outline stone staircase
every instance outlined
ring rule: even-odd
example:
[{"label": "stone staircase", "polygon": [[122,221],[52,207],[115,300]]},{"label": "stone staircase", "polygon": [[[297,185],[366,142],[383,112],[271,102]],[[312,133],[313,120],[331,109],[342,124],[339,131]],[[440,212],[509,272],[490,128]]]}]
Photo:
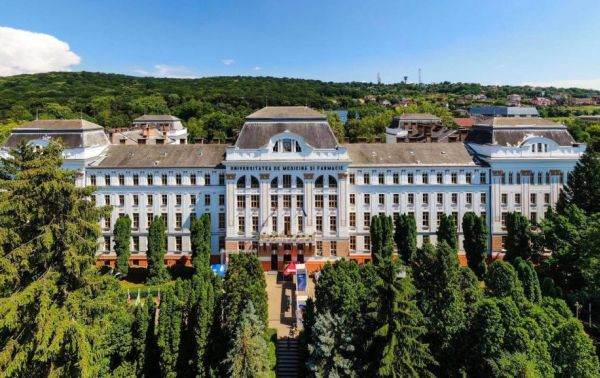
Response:
[{"label": "stone staircase", "polygon": [[277,349],[276,354],[277,358],[276,375],[279,378],[295,378],[299,377],[300,359],[299,353],[298,338],[282,337],[277,340]]}]

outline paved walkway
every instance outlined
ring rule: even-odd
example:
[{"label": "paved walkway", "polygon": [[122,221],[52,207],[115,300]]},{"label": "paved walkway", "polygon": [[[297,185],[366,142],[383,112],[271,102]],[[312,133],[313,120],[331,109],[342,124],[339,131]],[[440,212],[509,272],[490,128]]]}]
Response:
[{"label": "paved walkway", "polygon": [[[295,285],[291,282],[277,282],[277,274],[270,272],[265,272],[268,300],[268,312],[269,328],[273,328],[277,330],[278,338],[289,336],[290,332],[291,326],[296,317],[296,302]],[[311,278],[308,281],[308,296],[314,296],[314,284]]]}]

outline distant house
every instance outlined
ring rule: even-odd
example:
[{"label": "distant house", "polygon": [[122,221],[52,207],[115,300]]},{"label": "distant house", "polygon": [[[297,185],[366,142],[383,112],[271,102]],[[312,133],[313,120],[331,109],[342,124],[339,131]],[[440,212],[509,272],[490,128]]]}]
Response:
[{"label": "distant house", "polygon": [[477,101],[483,101],[487,100],[487,96],[484,94],[479,94],[475,95],[472,95],[472,100]]},{"label": "distant house", "polygon": [[571,105],[578,106],[596,105],[596,103],[594,99],[590,97],[585,97],[587,98],[571,98]]},{"label": "distant house", "polygon": [[169,115],[144,115],[135,119],[131,128],[121,129],[113,129],[108,131],[109,137],[112,144],[122,144],[126,145],[145,144],[187,144],[187,129],[184,127],[179,118]]},{"label": "distant house", "polygon": [[520,107],[522,99],[520,95],[516,94],[511,94],[507,96],[507,106],[512,107]]},{"label": "distant house", "polygon": [[554,103],[551,99],[544,97],[534,97],[531,102],[535,106],[549,106],[554,104]]},{"label": "distant house", "polygon": [[487,117],[539,117],[539,113],[535,107],[518,107],[496,106],[475,106],[470,108],[469,112],[472,117],[478,117],[482,116]]},{"label": "distant house", "polygon": [[467,118],[460,117],[462,118],[455,118],[453,119],[456,124],[461,128],[471,128],[475,123],[476,119],[471,117],[465,117]]}]

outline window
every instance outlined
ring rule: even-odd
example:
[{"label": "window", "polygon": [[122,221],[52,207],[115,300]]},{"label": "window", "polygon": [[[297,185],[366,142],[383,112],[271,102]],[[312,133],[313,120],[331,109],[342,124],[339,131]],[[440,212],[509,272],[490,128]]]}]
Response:
[{"label": "window", "polygon": [[486,193],[480,193],[480,203],[482,204],[486,204],[487,202],[487,197]]},{"label": "window", "polygon": [[191,194],[190,197],[190,204],[192,205],[196,205],[196,196],[195,194]]},{"label": "window", "polygon": [[245,188],[245,176],[243,176],[238,179],[236,184],[236,188],[241,189]]},{"label": "window", "polygon": [[108,230],[110,229],[110,218],[103,218],[102,220],[103,226],[102,224],[103,229]]},{"label": "window", "polygon": [[485,211],[482,211],[480,215],[480,216],[482,219],[485,224],[487,222],[486,218],[487,220],[487,215]]},{"label": "window", "polygon": [[154,204],[154,195],[152,194],[147,194],[147,205],[149,206],[153,206]]},{"label": "window", "polygon": [[369,251],[371,247],[371,242],[370,237],[371,236],[368,235],[364,236],[364,250]]},{"label": "window", "polygon": [[291,220],[290,216],[284,216],[284,235],[291,235]]},{"label": "window", "polygon": [[161,197],[161,205],[163,206],[167,206],[168,198],[169,197],[165,194],[162,194]]},{"label": "window", "polygon": [[370,203],[370,194],[364,194],[363,198],[364,202],[365,205],[369,205]]},{"label": "window", "polygon": [[363,184],[367,185],[370,184],[370,177],[369,173],[365,173],[364,175],[363,173]]},{"label": "window", "polygon": [[221,212],[219,213],[218,214],[218,228],[220,229],[224,229],[225,227],[225,213]]},{"label": "window", "polygon": [[301,210],[304,206],[304,196],[302,195],[297,195],[296,198],[296,207],[300,208]]},{"label": "window", "polygon": [[521,184],[521,173],[519,172],[517,172],[516,177],[516,182],[517,184]]},{"label": "window", "polygon": [[413,173],[408,173],[407,178],[408,184],[413,184],[414,182],[414,177]]},{"label": "window", "polygon": [[330,208],[337,208],[338,203],[338,199],[337,195],[329,195],[328,200],[329,209]]},{"label": "window", "polygon": [[356,213],[354,212],[350,212],[349,215],[349,227],[354,228],[356,227]]},{"label": "window", "polygon": [[204,202],[205,206],[210,206],[211,202],[211,195],[209,194],[205,194],[204,198]]},{"label": "window", "polygon": [[181,230],[182,226],[182,214],[180,213],[176,213],[175,216],[175,229],[177,230]]},{"label": "window", "polygon": [[337,242],[335,241],[331,241],[330,244],[330,254],[333,256],[337,256]]},{"label": "window", "polygon": [[211,175],[209,174],[205,174],[204,177],[204,185],[207,186],[211,185]]},{"label": "window", "polygon": [[245,242],[241,241],[239,242],[238,243],[238,251],[245,251]]},{"label": "window", "polygon": [[137,252],[140,250],[139,237],[140,236],[133,236],[132,239],[132,251]]},{"label": "window", "polygon": [[139,206],[139,195],[135,194],[133,194],[133,205],[135,206]]},{"label": "window", "polygon": [[317,241],[316,244],[316,253],[318,256],[322,256],[323,250],[322,241]]},{"label": "window", "polygon": [[[223,174],[219,174],[218,179],[218,185],[221,186],[225,186],[225,175]],[[209,177],[208,184],[206,185],[210,184],[210,175]]]},{"label": "window", "polygon": [[429,182],[429,177],[427,173],[422,173],[422,184],[428,184]]},{"label": "window", "polygon": [[438,205],[443,205],[443,193],[437,193],[436,200]]},{"label": "window", "polygon": [[458,180],[458,176],[457,173],[453,172],[452,174],[451,172],[451,183],[453,184],[457,184]]},{"label": "window", "polygon": [[437,184],[442,184],[443,182],[443,173],[437,173],[436,176],[436,180]]},{"label": "window", "polygon": [[399,184],[399,174],[397,173],[393,173],[393,183],[395,184]]},{"label": "window", "polygon": [[258,233],[259,229],[258,231],[259,225],[259,221],[258,216],[253,216],[252,219],[252,232],[254,233]]},{"label": "window", "polygon": [[119,206],[124,206],[125,200],[125,199],[124,195],[119,195],[118,198],[119,202]]},{"label": "window", "polygon": [[111,240],[110,236],[104,236],[104,250],[108,252],[111,248]]},{"label": "window", "polygon": [[378,183],[381,185],[385,184],[385,177],[383,173],[379,173],[378,178]]},{"label": "window", "polygon": [[278,196],[276,195],[271,195],[271,208],[273,209],[277,209],[278,207]]},{"label": "window", "polygon": [[323,195],[315,195],[315,207],[318,208],[322,208],[323,206]]},{"label": "window", "polygon": [[176,185],[182,185],[182,178],[181,174],[176,174]]},{"label": "window", "polygon": [[245,218],[244,216],[240,216],[239,218],[238,216],[238,234],[244,234],[245,232]]},{"label": "window", "polygon": [[465,179],[467,184],[471,184],[472,182],[472,174],[469,172],[468,171],[465,175]]},{"label": "window", "polygon": [[323,176],[319,176],[315,181],[315,188],[323,188]]},{"label": "window", "polygon": [[176,205],[180,206],[182,203],[182,196],[179,194],[177,194],[176,197]]},{"label": "window", "polygon": [[407,200],[409,205],[414,205],[414,194],[412,193],[408,193],[408,200]]},{"label": "window", "polygon": [[291,186],[292,181],[291,179],[291,175],[283,175],[283,188],[291,188],[292,184]]},{"label": "window", "polygon": [[356,236],[352,235],[350,238],[349,247],[351,251],[356,251]]},{"label": "window", "polygon": [[503,230],[506,230],[506,224],[507,214],[506,212],[502,212],[501,215],[501,226]]},{"label": "window", "polygon": [[530,196],[530,203],[533,207],[534,206],[537,204],[537,194],[535,193],[531,193]]},{"label": "window", "polygon": [[162,219],[164,223],[166,228],[168,229],[168,213],[161,213],[161,219]]},{"label": "window", "polygon": [[544,204],[549,204],[550,202],[550,193],[544,193]]},{"label": "window", "polygon": [[190,185],[196,185],[197,179],[196,181],[196,176],[195,174],[191,174],[190,177]]},{"label": "window", "polygon": [[328,181],[328,187],[331,188],[337,188],[337,181],[333,176],[329,176]]},{"label": "window", "polygon": [[429,203],[429,197],[428,193],[423,193],[422,196],[422,202],[425,206],[426,205]]},{"label": "window", "polygon": [[111,179],[110,175],[105,175],[104,178],[105,184],[106,186],[110,186],[111,184]]},{"label": "window", "polygon": [[132,216],[132,229],[134,230],[138,230],[139,228],[139,213],[133,213]]},{"label": "window", "polygon": [[466,193],[466,203],[469,205],[473,204],[472,203],[472,193]]},{"label": "window", "polygon": [[282,142],[282,146],[283,152],[292,152],[292,144],[290,139],[284,139]]},{"label": "window", "polygon": [[349,199],[350,205],[355,205],[356,199],[355,200],[356,196],[355,194],[350,194]]},{"label": "window", "polygon": [[379,194],[378,197],[378,201],[379,205],[384,205],[385,203],[385,194]]},{"label": "window", "polygon": [[316,216],[316,231],[318,232],[322,232],[323,230],[323,217],[319,215],[320,216]]},{"label": "window", "polygon": [[162,174],[164,175],[161,175],[161,185],[167,185],[168,182],[168,178],[166,174]]},{"label": "window", "polygon": [[119,185],[122,186],[126,185],[125,184],[125,179],[124,175],[120,174],[118,176]]},{"label": "window", "polygon": [[520,205],[521,203],[521,194],[519,193],[515,193],[515,199],[514,197],[515,205]]},{"label": "window", "polygon": [[147,213],[147,227],[151,227],[150,226],[154,218],[153,213]]},{"label": "window", "polygon": [[251,195],[251,207],[254,208],[259,208],[259,204],[260,200],[259,199],[259,195]]},{"label": "window", "polygon": [[153,186],[153,175],[149,175],[151,174],[147,175],[147,185],[151,186],[152,184]]},{"label": "window", "polygon": [[91,175],[90,178],[90,182],[91,186],[96,186],[96,175]]},{"label": "window", "polygon": [[304,223],[303,218],[302,216],[298,216],[297,221],[297,226],[299,234],[304,232]]},{"label": "window", "polygon": [[423,229],[429,229],[429,212],[423,212],[422,215],[422,225]]},{"label": "window", "polygon": [[[304,187],[303,180],[299,177],[297,177],[296,180],[296,188],[302,188]],[[257,188],[258,186],[258,180],[257,182]],[[254,177],[253,178],[254,180]]]},{"label": "window", "polygon": [[441,222],[442,215],[445,213],[442,212],[437,212],[436,217],[436,223],[437,227],[439,227]]},{"label": "window", "polygon": [[513,172],[509,172],[508,177],[508,184],[513,184]]},{"label": "window", "polygon": [[365,212],[363,216],[363,220],[364,228],[366,229],[370,228],[371,216],[369,212]]},{"label": "window", "polygon": [[394,205],[398,205],[399,203],[399,193],[394,193],[393,196],[393,203]]},{"label": "window", "polygon": [[176,236],[175,239],[175,251],[177,252],[181,252],[182,250],[182,237],[180,236]]},{"label": "window", "polygon": [[536,224],[537,222],[537,212],[531,212],[530,215],[530,219],[531,223]]},{"label": "window", "polygon": [[331,233],[337,232],[337,217],[335,216],[330,216],[329,223],[330,232],[333,232]]},{"label": "window", "polygon": [[220,194],[219,197],[219,206],[225,206],[225,196],[224,194]]},{"label": "window", "polygon": [[351,184],[355,184],[355,175],[354,173],[350,173],[349,176],[349,183]]},{"label": "window", "polygon": [[238,195],[236,199],[237,207],[240,208],[245,208],[246,204],[246,199],[245,195]]},{"label": "window", "polygon": [[480,175],[480,184],[485,184],[487,180],[486,179],[486,174],[485,172],[481,172]]},{"label": "window", "polygon": [[283,207],[287,209],[287,208],[291,208],[291,195],[283,195]]},{"label": "window", "polygon": [[452,205],[456,205],[458,202],[458,193],[452,193],[451,196],[451,201]]}]

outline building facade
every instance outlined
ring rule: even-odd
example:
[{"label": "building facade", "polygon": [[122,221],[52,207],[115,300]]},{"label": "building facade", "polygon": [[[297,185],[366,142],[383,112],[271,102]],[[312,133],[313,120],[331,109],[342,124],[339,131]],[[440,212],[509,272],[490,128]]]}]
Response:
[{"label": "building facade", "polygon": [[[347,258],[363,262],[370,259],[369,229],[371,218],[377,214],[395,215],[408,212],[416,218],[419,243],[434,242],[440,216],[444,213],[456,217],[462,250],[461,218],[468,210],[485,216],[490,230],[490,253],[501,253],[506,212],[520,211],[535,221],[542,219],[547,208],[556,204],[561,186],[586,147],[574,142],[564,126],[539,118],[495,118],[475,124],[464,143],[368,143],[340,144],[329,127],[326,116],[306,107],[266,107],[248,116],[234,145],[210,144],[114,145],[101,138],[88,143],[67,144],[65,166],[79,171],[78,184],[96,186],[95,204],[113,206],[112,215],[101,222],[102,236],[99,241],[98,264],[114,264],[112,229],[119,215],[126,214],[132,219],[132,265],[146,266],[147,228],[155,215],[166,219],[168,247],[165,263],[189,262],[191,251],[189,228],[192,220],[204,213],[210,214],[212,231],[212,262],[226,262],[230,253],[256,252],[266,270],[281,270],[288,261],[304,262],[309,270],[315,270],[331,259]],[[31,126],[15,129],[5,147],[14,147],[26,133],[32,143],[47,142],[65,121],[39,121],[34,132]],[[69,163],[70,149],[94,150],[74,163]],[[76,122],[68,131],[82,134],[101,126],[90,124],[78,128]]]}]

